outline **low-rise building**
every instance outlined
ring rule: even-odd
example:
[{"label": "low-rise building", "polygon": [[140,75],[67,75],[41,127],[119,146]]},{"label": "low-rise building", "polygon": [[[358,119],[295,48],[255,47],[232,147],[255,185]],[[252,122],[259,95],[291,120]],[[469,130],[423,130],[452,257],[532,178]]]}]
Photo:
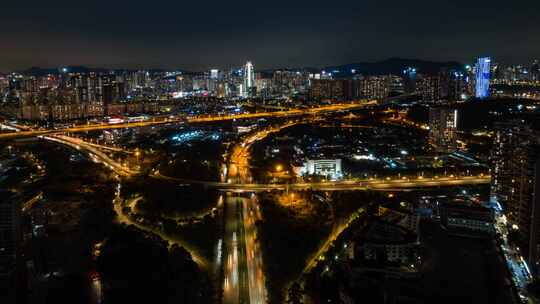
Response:
[{"label": "low-rise building", "polygon": [[480,206],[471,206],[445,203],[439,206],[439,210],[441,225],[448,230],[462,230],[476,232],[484,232],[491,235],[495,233],[494,222],[494,214],[493,209]]},{"label": "low-rise building", "polygon": [[304,164],[303,169],[299,172],[303,175],[313,175],[324,176],[334,180],[342,179],[343,175],[341,163],[341,159],[320,159],[318,160],[307,160]]},{"label": "low-rise building", "polygon": [[375,220],[368,228],[366,233],[357,243],[356,251],[360,257],[367,261],[372,261],[396,263],[407,267],[414,268],[418,260],[418,253],[420,244],[417,240],[417,235],[409,230],[397,225],[380,220]]}]

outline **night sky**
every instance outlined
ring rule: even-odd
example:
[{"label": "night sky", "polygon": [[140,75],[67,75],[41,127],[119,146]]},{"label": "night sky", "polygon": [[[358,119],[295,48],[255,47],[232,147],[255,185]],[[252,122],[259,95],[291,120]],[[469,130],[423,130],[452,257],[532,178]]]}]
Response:
[{"label": "night sky", "polygon": [[365,0],[320,1],[316,0],[224,1],[195,0],[157,1],[74,0],[66,1],[14,1],[2,0],[0,7],[0,71],[5,72],[32,66],[53,67],[64,65],[85,65],[97,67],[156,68],[182,68],[192,70],[238,66],[250,58],[258,69],[277,67],[320,66],[379,60],[395,57],[469,62],[478,55],[491,55],[496,61],[506,63],[530,63],[533,58],[540,58],[540,0],[495,1],[473,0],[464,1],[424,0],[417,1]]}]

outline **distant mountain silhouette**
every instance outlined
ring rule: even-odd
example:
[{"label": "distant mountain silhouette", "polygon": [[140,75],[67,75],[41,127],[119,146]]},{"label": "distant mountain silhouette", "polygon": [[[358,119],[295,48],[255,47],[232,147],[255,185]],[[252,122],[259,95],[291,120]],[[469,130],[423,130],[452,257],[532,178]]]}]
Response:
[{"label": "distant mountain silhouette", "polygon": [[26,70],[20,71],[18,72],[24,75],[38,76],[42,76],[50,74],[56,74],[58,73],[58,69],[48,68],[32,67]]},{"label": "distant mountain silhouette", "polygon": [[[97,68],[92,68],[84,66],[66,66],[67,73],[90,73],[88,72],[102,73],[115,72],[120,73],[126,71],[135,71],[138,69],[119,69]],[[55,68],[51,68],[31,67],[31,68],[18,72],[24,75],[39,76],[43,76],[51,74],[53,75],[60,74],[63,67]],[[165,72],[161,69],[144,69],[145,71],[154,72]]]},{"label": "distant mountain silhouette", "polygon": [[[418,73],[427,74],[435,74],[444,68],[451,70],[463,70],[463,64],[454,61],[442,62],[428,61],[415,59],[391,58],[386,60],[375,62],[366,62],[352,63],[341,65],[318,68],[308,67],[289,69],[276,69],[256,70],[259,72],[267,74],[277,70],[304,70],[314,73],[318,73],[324,71],[331,73],[336,77],[348,77],[353,75],[352,70],[357,74],[368,75],[389,75],[387,74],[401,75],[405,69],[409,67],[416,68]],[[134,71],[137,69],[118,69],[96,68],[91,68],[83,66],[67,66],[67,70],[72,73],[83,73],[92,72],[103,73],[113,71],[117,72],[130,71]],[[49,74],[58,74],[61,72],[59,68],[47,68],[34,67],[20,72],[21,74],[37,76],[43,76]],[[151,72],[163,72],[163,69],[144,69]],[[174,70],[185,73],[197,73],[179,69]]]},{"label": "distant mountain silhouette", "polygon": [[463,70],[463,66],[461,63],[452,61],[446,62],[437,62],[413,59],[395,58],[391,58],[386,60],[377,62],[370,62],[354,63],[336,66],[332,66],[324,68],[324,71],[333,73],[336,77],[345,76],[351,76],[354,69],[356,74],[369,75],[386,75],[388,74],[401,75],[405,69],[409,67],[416,68],[418,73],[429,74],[435,74],[444,68],[451,70]]}]

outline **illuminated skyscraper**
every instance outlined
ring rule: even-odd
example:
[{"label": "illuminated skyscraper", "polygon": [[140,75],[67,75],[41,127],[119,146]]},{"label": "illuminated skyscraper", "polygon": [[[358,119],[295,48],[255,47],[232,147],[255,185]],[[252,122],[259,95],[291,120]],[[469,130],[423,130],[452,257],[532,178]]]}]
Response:
[{"label": "illuminated skyscraper", "polygon": [[489,96],[490,71],[491,58],[487,57],[482,57],[478,59],[476,66],[476,89],[475,96],[478,98],[485,98]]},{"label": "illuminated skyscraper", "polygon": [[219,74],[219,70],[217,69],[211,69],[210,72],[210,78],[213,79],[217,79]]},{"label": "illuminated skyscraper", "polygon": [[429,110],[429,125],[430,129],[429,138],[429,142],[436,152],[449,153],[456,151],[457,147],[457,134],[456,136],[458,117],[458,113],[456,109],[444,107],[431,107]]},{"label": "illuminated skyscraper", "polygon": [[253,89],[255,86],[255,80],[254,69],[253,64],[249,61],[245,64],[244,69],[244,78],[243,93],[243,97],[248,97],[252,95]]}]

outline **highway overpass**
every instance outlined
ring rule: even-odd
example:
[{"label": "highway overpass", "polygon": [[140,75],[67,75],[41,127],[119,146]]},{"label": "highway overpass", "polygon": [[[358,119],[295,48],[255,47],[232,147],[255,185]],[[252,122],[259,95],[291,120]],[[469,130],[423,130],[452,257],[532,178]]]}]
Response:
[{"label": "highway overpass", "polygon": [[178,178],[166,177],[157,172],[151,175],[153,177],[178,183],[180,185],[197,184],[223,191],[240,192],[260,192],[278,190],[307,190],[330,191],[350,191],[354,190],[361,191],[406,191],[418,189],[423,189],[456,186],[483,185],[491,183],[491,178],[489,175],[477,176],[465,176],[430,178],[405,178],[395,179],[349,180],[330,182],[297,183],[285,184],[257,184],[253,183],[249,184],[229,183],[191,180]]},{"label": "highway overpass", "polygon": [[192,117],[185,117],[171,118],[165,117],[155,118],[151,120],[138,122],[114,123],[90,124],[77,125],[63,129],[29,130],[14,132],[0,134],[0,140],[8,140],[21,138],[47,135],[66,132],[68,133],[85,132],[99,130],[153,126],[185,122],[190,123],[202,123],[228,121],[239,119],[254,119],[276,117],[274,118],[308,115],[316,115],[331,112],[351,110],[376,105],[377,101],[368,101],[361,103],[335,104],[313,108],[299,109],[294,109],[283,111],[265,112],[241,114],[213,115],[208,115]]}]

